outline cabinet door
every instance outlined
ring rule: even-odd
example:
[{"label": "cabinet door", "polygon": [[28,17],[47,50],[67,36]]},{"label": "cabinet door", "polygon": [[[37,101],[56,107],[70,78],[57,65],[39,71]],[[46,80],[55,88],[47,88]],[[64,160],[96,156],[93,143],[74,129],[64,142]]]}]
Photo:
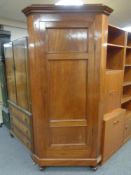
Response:
[{"label": "cabinet door", "polygon": [[108,158],[116,151],[119,149],[123,142],[124,126],[124,120],[125,114],[125,110],[121,109],[118,109],[113,112],[105,115],[104,120],[104,134],[103,132],[104,137],[103,140],[104,138],[103,151],[103,161],[104,161]]},{"label": "cabinet door", "polygon": [[[34,147],[39,157],[48,158],[81,158],[98,157],[99,155],[98,147],[96,148],[95,141],[98,141],[96,129],[97,127],[97,123],[94,125],[93,123],[98,121],[97,100],[99,82],[95,74],[97,72],[98,76],[98,65],[94,63],[94,31],[94,27],[93,23],[86,22],[73,24],[74,23],[67,21],[69,22],[40,22],[40,32],[37,36],[41,41],[36,43],[37,51],[35,59],[30,59],[32,84],[32,102],[34,133]],[[98,59],[95,59],[96,63]],[[94,129],[94,136],[93,134]]]},{"label": "cabinet door", "polygon": [[121,99],[122,89],[123,75],[123,71],[119,70],[121,71],[117,71],[113,70],[115,71],[110,70],[112,71],[107,71],[105,77],[105,113],[107,113],[111,112],[115,109],[119,108],[121,105]]},{"label": "cabinet door", "polygon": [[27,76],[28,72],[27,67],[27,59],[28,55],[27,48],[27,39],[25,38],[21,38],[23,39],[19,39],[13,42],[14,57],[15,67],[15,72],[16,84],[17,100],[17,105],[21,106],[23,108],[28,110],[29,108],[28,91],[28,87]]},{"label": "cabinet door", "polygon": [[16,93],[15,78],[15,74],[14,72],[15,68],[13,54],[12,43],[7,43],[9,44],[5,44],[4,47],[5,56],[6,72],[7,80],[8,92],[8,96],[9,100],[14,101],[12,102],[16,103]]}]

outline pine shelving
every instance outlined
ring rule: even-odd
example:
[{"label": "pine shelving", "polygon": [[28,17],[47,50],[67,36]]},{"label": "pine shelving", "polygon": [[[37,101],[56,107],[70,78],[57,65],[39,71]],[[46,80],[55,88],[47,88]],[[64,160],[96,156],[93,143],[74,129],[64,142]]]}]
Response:
[{"label": "pine shelving", "polygon": [[[130,137],[131,139],[131,33],[125,31],[117,27],[113,26],[109,26],[108,35],[107,53],[107,57],[106,68],[112,70],[112,82],[114,87],[113,92],[112,90],[110,94],[111,96],[110,98],[114,99],[114,104],[110,104],[110,105],[114,105],[115,108],[116,106],[116,102],[120,99],[121,107],[124,109],[126,109],[126,113],[124,117],[125,124],[124,127],[124,137],[123,142],[126,142]],[[118,91],[116,91],[115,87],[116,85],[114,80],[113,79],[114,74],[113,70],[122,70],[123,80],[121,83],[122,90],[121,88],[122,93],[120,98],[119,99],[119,95]],[[117,76],[117,82],[120,86],[120,77]],[[117,94],[115,97],[115,93],[117,93]]]}]

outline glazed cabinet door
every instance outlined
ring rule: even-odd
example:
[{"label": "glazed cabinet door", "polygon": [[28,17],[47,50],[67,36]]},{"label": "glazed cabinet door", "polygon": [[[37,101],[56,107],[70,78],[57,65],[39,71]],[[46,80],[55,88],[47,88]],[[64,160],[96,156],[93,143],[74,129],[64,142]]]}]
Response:
[{"label": "glazed cabinet door", "polygon": [[20,38],[22,39],[15,40],[13,43],[14,56],[15,68],[16,87],[17,99],[17,105],[18,105],[23,108],[27,110],[29,110],[29,99],[28,82],[28,66],[27,61],[28,55],[27,38]]},{"label": "glazed cabinet door", "polygon": [[15,77],[15,66],[14,62],[13,53],[12,42],[11,42],[7,44],[4,44],[5,61],[6,67],[7,84],[8,88],[8,96],[9,100],[14,101],[12,102],[16,103],[16,92]]},{"label": "glazed cabinet door", "polygon": [[[39,70],[42,71],[41,78],[41,95],[34,90],[34,85],[38,88],[38,84],[32,84],[32,100],[35,102],[34,94],[37,94],[37,102],[40,97],[44,102],[43,111],[38,118],[42,121],[38,128],[44,131],[38,136],[34,131],[34,139],[40,138],[41,136],[45,138],[45,140],[41,141],[41,146],[37,145],[38,141],[34,141],[35,147],[41,147],[41,156],[49,158],[87,158],[91,155],[92,145],[93,116],[90,116],[88,108],[89,108],[88,104],[91,104],[90,100],[91,96],[90,97],[88,93],[91,85],[88,81],[88,77],[93,77],[89,73],[90,69],[89,68],[88,59],[91,58],[94,52],[93,48],[94,44],[93,35],[94,29],[92,24],[88,23],[80,23],[74,24],[71,22],[40,22],[40,31],[39,36],[43,42],[37,43],[40,47],[42,58],[41,66],[39,62]],[[36,101],[37,106],[33,105],[32,109],[34,113],[37,112],[38,108],[40,109],[41,104],[38,105]],[[37,123],[35,121],[35,116],[33,121],[34,123],[34,129]],[[36,74],[37,78],[39,79],[40,74]],[[32,67],[34,64],[32,61]]]}]

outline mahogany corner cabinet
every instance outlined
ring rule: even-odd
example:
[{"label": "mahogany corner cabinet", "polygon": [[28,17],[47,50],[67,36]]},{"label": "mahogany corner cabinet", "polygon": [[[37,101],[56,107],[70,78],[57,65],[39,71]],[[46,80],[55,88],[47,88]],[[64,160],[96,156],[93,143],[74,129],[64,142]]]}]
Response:
[{"label": "mahogany corner cabinet", "polygon": [[104,81],[106,66],[107,47],[106,47],[108,31],[108,17],[113,10],[105,5],[97,4],[87,4],[89,5],[77,6],[68,6],[42,5],[31,5],[23,10],[24,14],[27,16],[29,37],[29,70],[32,107],[33,152],[32,156],[34,161],[41,167],[50,166],[90,166],[95,167],[101,162],[102,158],[101,152],[102,142],[102,130],[104,111]]}]

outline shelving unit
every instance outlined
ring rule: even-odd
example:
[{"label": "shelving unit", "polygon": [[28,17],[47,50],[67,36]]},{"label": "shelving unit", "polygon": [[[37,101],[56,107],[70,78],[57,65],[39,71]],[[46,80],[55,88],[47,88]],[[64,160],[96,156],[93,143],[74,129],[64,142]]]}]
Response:
[{"label": "shelving unit", "polygon": [[126,109],[125,119],[125,123],[124,138],[124,142],[126,142],[130,137],[131,139],[131,33],[127,32],[126,31],[125,53],[124,66],[124,70],[123,87],[123,95],[121,100],[121,104],[122,108]]},{"label": "shelving unit", "polygon": [[[107,72],[110,68],[110,71],[115,70],[122,70],[123,74],[123,81],[122,85],[123,87],[123,91],[122,89],[123,94],[121,97],[121,104],[123,108],[127,110],[127,112],[128,114],[130,109],[131,111],[131,108],[129,108],[131,101],[131,33],[125,31],[117,27],[110,25],[109,24],[108,31],[108,35],[107,54],[107,62],[106,64]],[[117,81],[119,81],[118,79]],[[113,80],[113,77],[112,78]]]},{"label": "shelving unit", "polygon": [[[119,28],[114,26],[109,26],[108,29],[108,33],[107,54],[106,66],[105,79],[105,104],[104,111],[105,113],[103,121],[104,125],[103,127],[104,129],[103,134],[104,136],[103,141],[104,139],[103,148],[103,161],[104,161],[108,158],[121,147],[123,143],[128,140],[131,136],[131,36],[129,36],[126,32]],[[128,46],[127,43],[127,39],[128,41]],[[128,36],[128,40],[127,37]]]}]

